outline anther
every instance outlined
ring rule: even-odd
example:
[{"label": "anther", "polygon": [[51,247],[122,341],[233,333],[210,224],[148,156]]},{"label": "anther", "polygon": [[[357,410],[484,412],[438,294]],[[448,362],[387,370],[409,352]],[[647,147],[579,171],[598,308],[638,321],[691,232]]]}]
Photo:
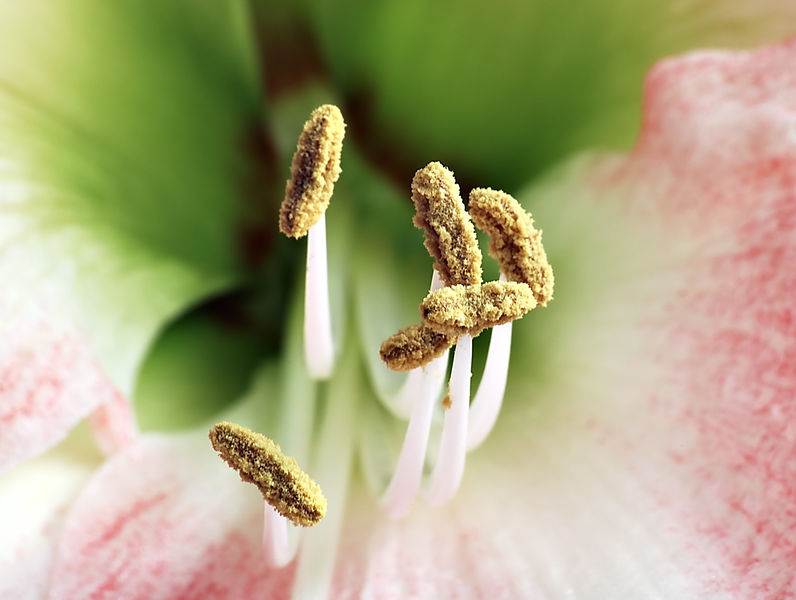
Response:
[{"label": "anther", "polygon": [[469,335],[475,337],[485,329],[507,323],[521,317],[527,312],[536,307],[536,301],[530,287],[526,283],[495,281],[487,283],[465,286],[461,285],[449,286],[429,293],[420,305],[420,310],[425,324],[437,331],[453,336]]},{"label": "anther", "polygon": [[291,168],[291,179],[287,182],[285,196],[280,211],[280,231],[289,237],[298,238],[305,236],[313,225],[317,223],[328,207],[335,184],[341,172],[340,161],[345,130],[345,125],[341,112],[336,106],[326,104],[315,109],[306,123],[299,138],[296,152],[293,157]]},{"label": "anther", "polygon": [[294,458],[284,455],[277,444],[263,435],[236,424],[222,421],[211,428],[209,435],[212,446],[229,465],[238,472],[242,480],[256,485],[265,499],[277,512],[297,525],[304,526],[314,526],[326,515],[327,501],[318,485],[299,467]]},{"label": "anther", "polygon": [[447,285],[480,283],[482,272],[481,264],[482,258],[473,226],[461,200],[459,190],[452,173],[438,162],[433,162],[416,172],[412,182],[412,196],[416,209],[416,214],[413,221],[416,227],[425,230],[425,245],[435,262],[434,267]]},{"label": "anther", "polygon": [[456,337],[438,332],[423,324],[415,324],[400,330],[382,342],[380,349],[380,357],[392,371],[410,371],[416,368],[424,366],[434,359],[443,355],[456,341]]},{"label": "anther", "polygon": [[469,213],[476,226],[490,236],[489,252],[500,264],[501,270],[509,281],[524,282],[530,286],[539,306],[546,306],[553,296],[554,280],[553,272],[542,244],[541,231],[534,229],[532,218],[511,195],[484,187],[471,190],[469,201]]}]

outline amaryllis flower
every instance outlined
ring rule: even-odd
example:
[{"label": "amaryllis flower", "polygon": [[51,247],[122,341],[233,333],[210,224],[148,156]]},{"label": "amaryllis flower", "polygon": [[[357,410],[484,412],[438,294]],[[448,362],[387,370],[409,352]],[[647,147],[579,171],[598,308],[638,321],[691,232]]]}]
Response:
[{"label": "amaryllis flower", "polygon": [[[531,177],[575,150],[622,139],[633,99],[600,72],[574,68],[573,55],[598,69],[606,55],[571,40],[575,53],[559,55],[583,87],[566,87],[574,105],[561,105],[562,123],[535,140],[528,106],[556,106],[556,89],[503,103],[531,84],[495,85],[495,93],[473,80],[471,93],[418,105],[423,87],[411,87],[402,101],[394,83],[404,79],[420,82],[448,66],[433,59],[459,46],[455,35],[471,21],[481,25],[484,39],[533,39],[509,13],[498,22],[517,27],[516,37],[489,31],[490,20],[464,11],[449,29],[430,25],[419,7],[404,13],[389,2],[369,10],[333,12],[307,1],[302,13],[331,64],[329,81],[284,78],[301,70],[301,50],[285,44],[278,34],[297,23],[270,5],[247,11],[239,3],[23,4],[0,7],[0,596],[9,598],[786,598],[796,595],[796,42],[786,42],[751,51],[698,51],[661,61],[646,76],[641,135],[627,154],[579,153],[539,177]],[[378,501],[389,485],[406,429],[406,407],[395,401],[404,377],[381,364],[378,349],[382,339],[416,319],[418,302],[427,294],[430,260],[412,226],[406,159],[415,169],[441,158],[469,186],[503,188],[514,194],[541,228],[556,278],[555,300],[513,326],[511,365],[502,410],[490,435],[468,455],[460,490],[441,508],[427,505],[422,494],[395,520]],[[327,216],[334,365],[328,381],[309,376],[303,342],[303,249],[278,237],[276,221],[289,159],[308,111],[324,102],[338,100],[354,133],[345,141],[341,174]],[[263,499],[220,461],[206,439],[214,421],[233,420],[273,438],[317,480],[328,500],[328,515],[314,529],[289,531],[289,557],[282,566],[263,535]],[[638,61],[695,44],[704,30],[719,40],[718,16],[749,17],[751,38],[759,40],[787,28],[733,2],[725,12],[708,4],[677,4],[660,12],[682,26],[671,43],[638,35]],[[432,28],[427,62],[417,61],[416,81],[399,67],[409,25]],[[581,23],[633,42],[628,23],[646,22],[596,5]],[[264,48],[269,105],[261,105],[254,48]],[[475,388],[482,372],[490,334],[473,341]],[[443,409],[437,406],[426,467],[434,469]],[[485,280],[498,280],[498,265],[484,256]],[[385,155],[378,132],[395,139],[395,155]]]}]

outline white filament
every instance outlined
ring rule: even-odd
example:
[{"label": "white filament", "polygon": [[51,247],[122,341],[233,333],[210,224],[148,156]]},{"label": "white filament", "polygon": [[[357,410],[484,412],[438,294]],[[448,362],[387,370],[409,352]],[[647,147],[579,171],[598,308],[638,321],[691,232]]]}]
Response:
[{"label": "white filament", "polygon": [[391,518],[399,518],[405,515],[411,505],[419,490],[428,441],[432,417],[436,396],[433,392],[436,388],[435,379],[424,374],[421,387],[414,399],[412,411],[397,465],[389,485],[381,500],[382,507]]},{"label": "white filament", "polygon": [[[512,333],[512,322],[492,328],[489,350],[482,378],[470,408],[469,424],[467,438],[467,451],[472,450],[479,446],[488,436],[495,424],[502,405],[507,379],[509,364]],[[501,281],[507,280],[501,272]]]},{"label": "white filament", "polygon": [[451,405],[445,413],[442,435],[437,460],[432,474],[430,487],[427,497],[428,503],[432,505],[440,505],[451,499],[459,488],[463,475],[465,463],[470,394],[472,347],[472,339],[468,334],[458,338],[454,356],[449,388]]},{"label": "white filament", "polygon": [[288,530],[287,519],[281,515],[271,506],[265,502],[264,510],[263,550],[266,562],[269,567],[279,568],[283,567],[290,563],[295,555],[297,546],[291,546],[288,537]]},{"label": "white filament", "polygon": [[334,362],[334,351],[331,324],[328,277],[326,235],[325,214],[308,231],[305,297],[304,341],[305,359],[308,371],[314,379],[326,379],[331,376]]}]

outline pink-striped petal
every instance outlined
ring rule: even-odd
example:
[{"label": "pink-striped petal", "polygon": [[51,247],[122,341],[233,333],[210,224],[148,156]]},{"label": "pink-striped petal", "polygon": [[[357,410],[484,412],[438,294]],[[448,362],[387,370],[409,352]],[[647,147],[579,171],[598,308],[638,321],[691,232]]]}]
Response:
[{"label": "pink-striped petal", "polygon": [[655,198],[654,214],[673,235],[672,269],[678,274],[659,289],[667,293],[650,305],[641,325],[649,334],[647,359],[660,361],[659,387],[647,393],[647,412],[659,431],[657,451],[648,464],[660,471],[667,504],[677,509],[682,525],[711,550],[722,575],[706,582],[710,591],[744,597],[785,597],[796,593],[796,397],[796,115],[796,40],[749,54],[706,53],[664,63],[651,74],[647,87],[645,133],[635,155],[613,173],[625,188],[635,210],[647,210],[637,200]]},{"label": "pink-striped petal", "polygon": [[[27,308],[0,306],[4,308],[0,325],[0,453],[0,471],[44,451],[64,438],[74,425],[100,405],[126,403],[116,388],[110,383],[94,360],[83,336],[66,322],[52,315]],[[120,417],[115,419],[116,424],[124,419]],[[108,439],[119,439],[111,434]]]},{"label": "pink-striped petal", "polygon": [[85,487],[68,516],[58,550],[50,594],[51,599],[84,598],[246,598],[253,597],[286,598],[289,594],[293,568],[277,571],[266,568],[262,547],[262,498],[253,487],[242,484],[236,475],[214,455],[205,434],[174,437],[145,436],[108,460]]},{"label": "pink-striped petal", "polygon": [[55,547],[70,504],[93,470],[99,463],[100,457],[87,439],[78,439],[74,436],[55,450],[28,462],[0,476],[0,537],[0,598],[17,600],[40,599],[46,595],[55,555]]}]

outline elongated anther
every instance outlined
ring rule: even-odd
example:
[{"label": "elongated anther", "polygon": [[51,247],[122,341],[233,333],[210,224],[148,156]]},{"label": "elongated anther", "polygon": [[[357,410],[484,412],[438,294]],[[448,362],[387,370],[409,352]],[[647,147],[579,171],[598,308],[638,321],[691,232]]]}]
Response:
[{"label": "elongated anther", "polygon": [[280,231],[289,237],[298,238],[305,236],[311,227],[317,222],[328,207],[335,184],[341,172],[340,161],[345,130],[345,125],[341,112],[336,106],[326,104],[315,109],[306,123],[299,138],[296,152],[293,157],[291,168],[291,179],[287,182],[284,200],[280,210]]},{"label": "elongated anther", "polygon": [[326,515],[327,501],[318,485],[299,467],[294,458],[284,455],[277,444],[263,435],[236,424],[222,421],[211,428],[209,435],[212,446],[229,465],[238,472],[243,481],[254,483],[258,488],[267,502],[280,514],[300,526],[314,526]]},{"label": "elongated anther", "polygon": [[469,199],[469,213],[476,226],[490,236],[489,252],[500,264],[501,270],[509,281],[526,282],[532,289],[538,305],[545,306],[552,299],[554,286],[554,276],[542,243],[542,232],[534,228],[532,218],[512,196],[503,192],[485,188],[476,188],[471,191]]},{"label": "elongated anther", "polygon": [[481,262],[482,258],[473,225],[464,207],[459,190],[452,173],[438,162],[433,162],[416,172],[412,182],[412,196],[416,209],[416,214],[413,221],[416,227],[425,230],[425,245],[435,262],[434,267],[439,273],[446,285],[467,284],[480,283],[482,274]]},{"label": "elongated anther", "polygon": [[415,324],[400,330],[388,338],[381,344],[380,351],[381,358],[392,371],[408,371],[425,365],[444,354],[456,341],[456,337],[438,332],[423,324]]},{"label": "elongated anther", "polygon": [[430,292],[419,306],[425,325],[439,332],[454,336],[468,335],[475,337],[485,329],[513,321],[537,306],[531,287],[524,283],[499,281],[467,286],[458,285],[445,287],[437,291]]}]

